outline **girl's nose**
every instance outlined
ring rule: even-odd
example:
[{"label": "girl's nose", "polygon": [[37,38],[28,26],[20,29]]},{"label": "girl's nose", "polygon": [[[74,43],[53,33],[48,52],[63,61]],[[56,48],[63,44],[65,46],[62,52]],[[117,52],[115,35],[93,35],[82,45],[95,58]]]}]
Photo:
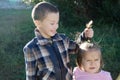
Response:
[{"label": "girl's nose", "polygon": [[91,66],[95,65],[95,62],[93,61],[92,60],[90,64]]}]

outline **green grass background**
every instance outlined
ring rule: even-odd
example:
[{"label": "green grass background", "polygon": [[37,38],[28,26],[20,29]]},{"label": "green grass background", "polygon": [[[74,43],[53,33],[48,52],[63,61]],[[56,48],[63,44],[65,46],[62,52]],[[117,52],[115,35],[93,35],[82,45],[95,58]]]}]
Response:
[{"label": "green grass background", "polygon": [[[34,37],[34,28],[35,28],[31,18],[31,10],[25,9],[26,10],[20,9],[22,10],[8,9],[1,9],[0,12],[0,80],[25,80],[25,70],[24,59],[24,55],[22,50],[25,44]],[[120,30],[119,24],[113,21],[113,23],[105,23],[104,20],[101,19],[99,20],[94,21],[93,28],[95,33],[94,36],[92,40],[99,43],[101,45],[104,61],[105,65],[104,66],[104,70],[110,71],[114,80],[115,80],[116,77],[120,70],[120,49],[120,34],[119,30]],[[85,24],[81,24],[81,26],[74,26],[72,27],[64,26],[60,24],[60,26],[57,32],[64,33],[71,38],[74,39],[75,33],[78,31],[82,32],[85,27]],[[71,61],[73,68],[75,65],[74,61],[75,57],[75,56],[71,55]]]}]

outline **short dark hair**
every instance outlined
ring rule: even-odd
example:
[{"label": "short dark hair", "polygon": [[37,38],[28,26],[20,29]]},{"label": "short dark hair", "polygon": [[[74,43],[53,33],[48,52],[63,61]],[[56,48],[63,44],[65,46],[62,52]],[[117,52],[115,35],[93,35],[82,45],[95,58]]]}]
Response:
[{"label": "short dark hair", "polygon": [[31,15],[33,20],[43,20],[46,16],[48,13],[58,13],[59,11],[57,7],[52,4],[48,2],[44,2],[46,1],[42,2],[41,2],[35,5],[32,11],[32,14]]},{"label": "short dark hair", "polygon": [[[79,46],[79,49],[77,55],[76,63],[80,68],[81,66],[83,56],[84,58],[85,53],[91,50],[97,50],[101,52],[101,49],[99,45],[96,43],[83,42],[83,44],[82,42]],[[103,62],[102,53],[101,54],[101,56],[100,67],[101,65],[100,70],[103,66]]]}]

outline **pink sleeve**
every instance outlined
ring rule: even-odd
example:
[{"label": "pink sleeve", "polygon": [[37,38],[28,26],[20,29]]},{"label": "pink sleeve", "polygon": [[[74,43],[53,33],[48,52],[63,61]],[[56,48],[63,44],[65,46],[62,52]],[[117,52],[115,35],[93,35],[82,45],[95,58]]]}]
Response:
[{"label": "pink sleeve", "polygon": [[108,77],[110,78],[107,80],[112,80],[112,79],[110,72]]},{"label": "pink sleeve", "polygon": [[112,78],[110,72],[104,71],[103,75],[104,75],[105,80],[112,80]]},{"label": "pink sleeve", "polygon": [[73,74],[72,78],[74,79],[71,80],[76,80],[77,69],[76,66],[73,70]]}]

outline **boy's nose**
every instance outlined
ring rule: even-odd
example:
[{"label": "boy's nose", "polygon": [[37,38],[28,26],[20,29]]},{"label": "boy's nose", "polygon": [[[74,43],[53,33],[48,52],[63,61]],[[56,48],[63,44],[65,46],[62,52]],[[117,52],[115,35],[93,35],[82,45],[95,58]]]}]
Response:
[{"label": "boy's nose", "polygon": [[58,28],[58,24],[56,24],[55,26],[54,24],[54,29],[57,29]]}]

